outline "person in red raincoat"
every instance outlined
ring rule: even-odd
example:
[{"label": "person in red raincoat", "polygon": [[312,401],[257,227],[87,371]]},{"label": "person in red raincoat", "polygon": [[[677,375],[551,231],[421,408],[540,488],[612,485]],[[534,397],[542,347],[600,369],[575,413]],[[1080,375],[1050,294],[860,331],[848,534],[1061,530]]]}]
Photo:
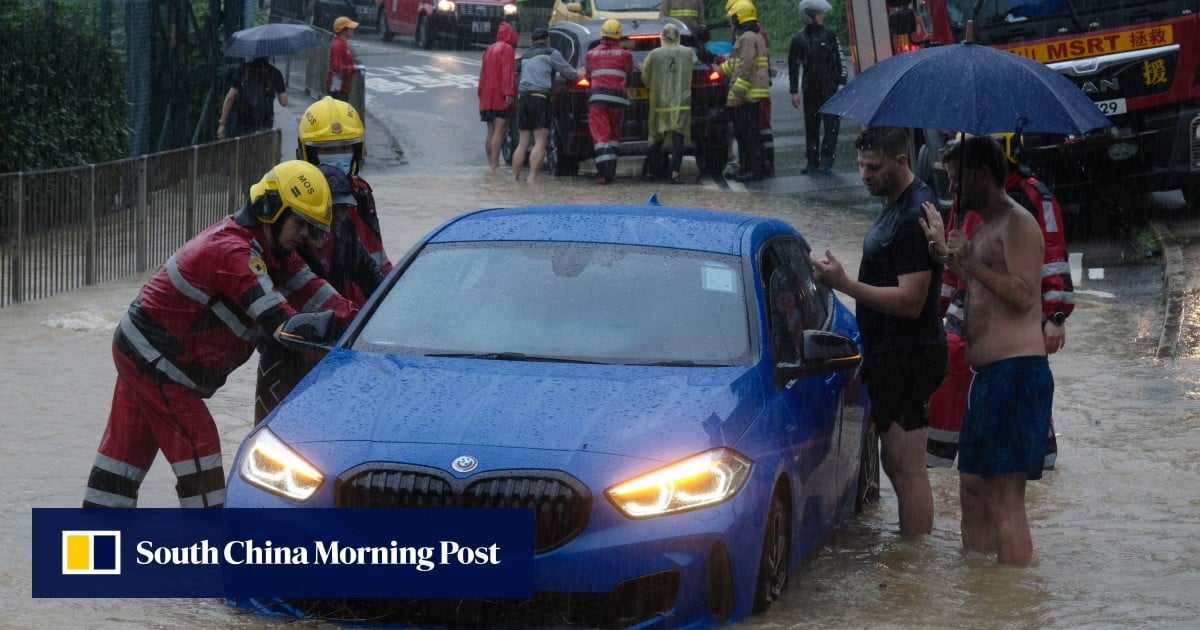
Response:
[{"label": "person in red raincoat", "polygon": [[487,48],[483,55],[477,90],[479,101],[480,119],[486,124],[485,151],[491,171],[499,171],[502,144],[506,132],[508,120],[516,99],[515,66],[515,46],[518,40],[518,32],[507,22],[501,22],[497,32],[496,41]]},{"label": "person in red raincoat", "polygon": [[225,485],[220,438],[212,416],[204,401],[224,384],[229,374],[248,359],[263,336],[276,336],[287,321],[301,310],[328,311],[335,320],[316,341],[333,340],[359,310],[313,273],[294,250],[313,232],[329,230],[331,219],[330,190],[323,174],[314,165],[296,159],[277,165],[250,189],[249,200],[236,214],[226,217],[188,241],[157,270],[128,308],[114,335],[113,354],[117,375],[111,410],[89,477],[83,507],[137,507],[139,487],[160,448],[177,478],[176,488],[181,507],[220,507],[224,505]]}]

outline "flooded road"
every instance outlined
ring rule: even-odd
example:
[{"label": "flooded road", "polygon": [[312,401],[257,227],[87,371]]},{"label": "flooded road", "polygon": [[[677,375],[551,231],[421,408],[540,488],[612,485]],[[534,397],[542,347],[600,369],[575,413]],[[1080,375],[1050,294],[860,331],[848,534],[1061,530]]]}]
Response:
[{"label": "flooded road", "polygon": [[[740,625],[749,628],[837,627],[1050,628],[1123,625],[1194,626],[1200,617],[1200,367],[1195,352],[1182,359],[1154,359],[1163,317],[1161,271],[1155,264],[1105,268],[1102,279],[1085,279],[1077,289],[1077,307],[1068,324],[1067,348],[1050,360],[1056,378],[1055,419],[1060,450],[1057,469],[1028,488],[1036,565],[1027,569],[1000,568],[990,559],[962,554],[958,537],[957,477],[951,471],[933,470],[936,513],[935,534],[918,543],[899,539],[894,496],[885,483],[882,503],[846,525],[795,574],[781,605]],[[0,384],[0,475],[0,565],[0,592],[10,604],[0,627],[173,628],[177,627],[280,628],[295,623],[252,615],[216,600],[35,600],[30,597],[30,508],[78,506],[109,406],[115,373],[110,354],[111,332],[146,275],[90,287],[44,300],[0,309],[0,344],[5,359]],[[408,167],[384,174],[364,173],[376,190],[388,254],[398,260],[417,238],[449,217],[475,208],[560,202],[643,202],[656,191],[664,204],[721,208],[781,217],[801,229],[816,250],[832,249],[855,273],[862,237],[878,205],[858,189],[794,197],[753,195],[694,186],[657,188],[628,179],[617,186],[597,187],[585,178],[516,184],[483,168],[461,170]],[[252,421],[253,359],[209,402],[223,437],[226,468]],[[140,504],[147,507],[177,507],[173,475],[160,457],[145,479]],[[319,622],[301,622],[302,627],[333,627]]]}]

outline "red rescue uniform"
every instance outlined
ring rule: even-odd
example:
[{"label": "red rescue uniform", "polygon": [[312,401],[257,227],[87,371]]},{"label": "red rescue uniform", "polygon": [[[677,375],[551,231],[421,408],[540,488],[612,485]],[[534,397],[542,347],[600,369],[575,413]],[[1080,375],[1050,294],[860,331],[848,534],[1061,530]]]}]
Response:
[{"label": "red rescue uniform", "polygon": [[84,507],[136,507],[140,484],[160,448],[177,476],[177,492],[182,507],[220,507],[224,502],[225,477],[221,461],[221,445],[215,423],[204,401],[225,383],[227,376],[250,357],[262,335],[270,335],[297,311],[331,310],[340,326],[347,325],[358,309],[315,274],[295,252],[280,256],[266,245],[265,229],[244,207],[236,216],[227,217],[187,242],[158,269],[130,306],[114,334],[113,353],[118,374],[111,411],[88,482]]},{"label": "red rescue uniform", "polygon": [[589,128],[594,144],[596,166],[601,178],[611,182],[614,176],[622,132],[624,112],[629,103],[626,93],[626,80],[632,69],[632,53],[622,48],[617,40],[602,37],[600,44],[587,53],[585,59],[585,75],[590,82],[589,113]]}]

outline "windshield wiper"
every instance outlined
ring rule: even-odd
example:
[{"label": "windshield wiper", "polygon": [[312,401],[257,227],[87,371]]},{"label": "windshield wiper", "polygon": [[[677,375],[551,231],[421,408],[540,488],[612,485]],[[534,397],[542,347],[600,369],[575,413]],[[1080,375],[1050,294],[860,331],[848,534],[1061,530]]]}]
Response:
[{"label": "windshield wiper", "polygon": [[423,356],[445,358],[461,358],[508,361],[530,361],[589,364],[605,364],[602,362],[570,358],[533,355],[517,352],[484,352],[482,353],[430,353]]}]

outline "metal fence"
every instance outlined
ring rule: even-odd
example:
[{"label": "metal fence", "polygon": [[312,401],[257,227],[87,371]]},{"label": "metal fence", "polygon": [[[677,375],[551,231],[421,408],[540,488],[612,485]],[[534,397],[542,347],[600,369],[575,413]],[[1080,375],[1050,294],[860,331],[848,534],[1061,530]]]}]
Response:
[{"label": "metal fence", "polygon": [[190,237],[230,213],[243,203],[249,187],[279,161],[281,136],[278,129],[224,141],[198,145],[108,163],[54,170],[0,174],[0,306],[48,297],[62,292],[142,272],[160,264]]}]

